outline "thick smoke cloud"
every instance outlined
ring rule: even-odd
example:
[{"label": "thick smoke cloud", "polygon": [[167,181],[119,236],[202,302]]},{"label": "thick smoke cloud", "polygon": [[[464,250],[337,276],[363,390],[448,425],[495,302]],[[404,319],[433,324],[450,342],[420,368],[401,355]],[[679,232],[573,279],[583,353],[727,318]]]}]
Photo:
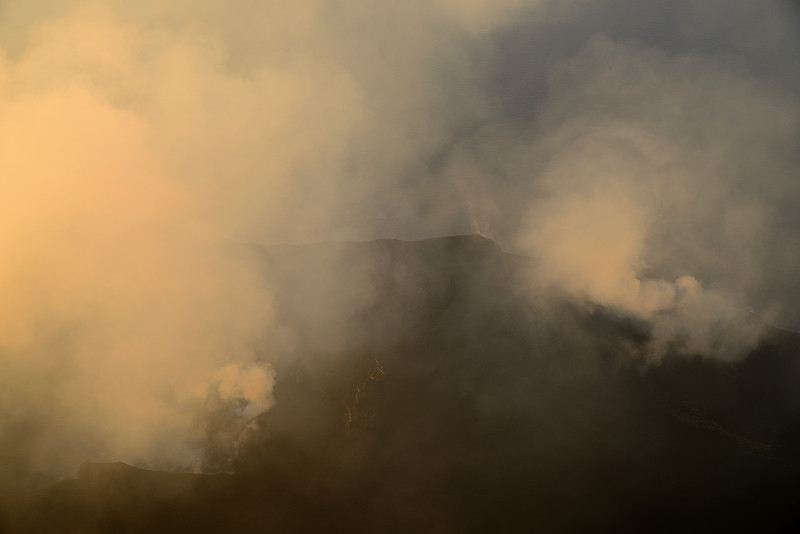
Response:
[{"label": "thick smoke cloud", "polygon": [[[629,310],[655,320],[656,332],[665,332],[660,321],[685,315],[687,342],[695,351],[711,353],[710,332],[721,317],[733,315],[736,306],[745,317],[745,303],[735,301],[733,293],[750,293],[762,274],[766,252],[763,247],[771,228],[772,206],[791,184],[792,168],[785,165],[797,132],[798,102],[787,90],[735,73],[708,59],[681,55],[672,58],[658,51],[595,37],[576,55],[555,66],[549,77],[550,100],[540,118],[545,137],[533,145],[534,157],[545,163],[537,182],[537,199],[533,202],[521,246],[536,251],[543,263],[538,276],[597,302]],[[689,312],[687,294],[703,311]],[[712,282],[712,289],[703,290],[695,277]],[[743,336],[741,349],[749,348],[755,337]]]},{"label": "thick smoke cloud", "polygon": [[[242,244],[427,236],[480,231],[509,249],[537,257],[529,282],[535,290],[547,287],[651,321],[653,359],[681,344],[681,351],[738,356],[758,334],[741,327],[741,339],[718,339],[720,325],[740,321],[748,305],[786,325],[799,318],[792,292],[780,295],[796,265],[798,105],[797,35],[781,3],[679,2],[672,11],[628,1],[544,1],[326,2],[51,2],[10,1],[0,7],[0,206],[4,223],[0,280],[1,450],[22,471],[67,474],[86,458],[121,460],[154,467],[201,468],[208,449],[223,450],[213,467],[223,467],[253,417],[271,407],[274,363],[299,343],[290,325],[278,323],[271,308],[275,289],[259,272]],[[367,286],[357,295],[337,295],[302,312],[313,321],[327,320],[331,353],[358,332],[351,318],[377,295]],[[304,265],[328,287],[345,266]]]},{"label": "thick smoke cloud", "polygon": [[[203,438],[196,421],[204,409],[208,385],[219,383],[222,398],[234,394],[263,409],[269,406],[270,371],[249,366],[255,358],[247,344],[269,316],[269,297],[262,293],[250,267],[221,250],[220,229],[203,217],[197,196],[169,178],[169,163],[158,154],[153,125],[135,112],[113,104],[104,87],[94,87],[92,77],[122,64],[114,25],[105,26],[86,12],[42,30],[24,56],[4,68],[0,160],[3,166],[2,205],[5,225],[0,278],[4,397],[3,428],[36,422],[33,434],[22,439],[12,431],[7,441],[26,452],[36,450],[34,470],[71,470],[88,455],[165,465],[172,462],[188,468],[196,465]],[[238,395],[237,383],[250,384]]]},{"label": "thick smoke cloud", "polygon": [[[764,288],[791,260],[785,250],[795,229],[785,198],[794,198],[798,133],[797,69],[788,60],[798,52],[796,35],[779,19],[780,5],[758,8],[741,5],[723,15],[729,28],[712,19],[713,5],[670,10],[675,20],[655,24],[659,31],[649,38],[644,24],[637,35],[619,22],[592,32],[582,20],[566,27],[585,34],[585,40],[570,36],[571,50],[532,70],[542,78],[507,100],[516,117],[528,115],[530,120],[522,124],[510,119],[491,122],[451,159],[451,175],[466,176],[478,207],[475,227],[508,231],[509,217],[498,216],[511,206],[525,215],[511,223],[522,229],[512,247],[538,257],[541,264],[533,276],[536,284],[560,287],[580,300],[588,300],[652,321],[654,338],[651,356],[657,358],[670,346],[691,353],[715,353],[727,359],[741,357],[758,338],[758,327],[747,326],[749,305],[767,320],[791,325],[794,302]],[[710,27],[723,34],[710,45],[692,42],[698,29]],[[737,324],[741,339],[721,338],[724,324]],[[766,41],[758,28],[774,21],[776,38]],[[484,175],[497,175],[500,186],[487,191]],[[646,9],[633,9],[630,17],[646,19]],[[774,286],[793,282],[786,276]],[[736,38],[748,44],[731,46]],[[626,38],[608,36],[614,30]]]},{"label": "thick smoke cloud", "polygon": [[396,195],[386,187],[433,151],[463,119],[461,109],[480,105],[477,90],[457,88],[471,73],[469,39],[501,23],[517,2],[502,4],[444,2],[401,7],[368,3],[336,7],[326,2],[311,1],[292,4],[141,3],[93,2],[8,3],[3,5],[0,154],[4,227],[0,334],[4,402],[2,416],[3,456],[21,473],[69,474],[86,458],[124,461],[152,467],[200,468],[210,449],[220,469],[252,419],[273,404],[270,360],[292,343],[291,332],[272,323],[270,292],[243,249],[246,242],[305,241],[371,236],[374,212],[364,221],[356,208],[374,195]]}]

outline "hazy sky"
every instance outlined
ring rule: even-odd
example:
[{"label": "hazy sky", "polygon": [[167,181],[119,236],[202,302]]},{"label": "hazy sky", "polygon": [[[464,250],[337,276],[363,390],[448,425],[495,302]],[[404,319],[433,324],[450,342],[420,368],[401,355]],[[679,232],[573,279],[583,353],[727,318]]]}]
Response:
[{"label": "hazy sky", "polygon": [[[707,346],[707,325],[748,306],[778,325],[800,330],[800,283],[795,276],[800,255],[800,23],[796,2],[732,0],[497,0],[218,2],[209,0],[151,1],[7,0],[0,3],[0,208],[4,228],[0,248],[0,431],[35,416],[44,421],[25,447],[38,447],[40,469],[71,470],[76,458],[121,459],[153,465],[196,465],[201,440],[194,427],[212,389],[220,399],[249,398],[242,422],[271,404],[272,369],[251,348],[256,339],[279,351],[286,338],[272,322],[270,290],[245,259],[231,252],[235,244],[422,237],[481,232],[508,249],[541,260],[529,283],[560,287],[571,294],[653,320],[664,337],[693,325],[697,347]],[[55,434],[65,444],[58,454],[47,449]]]}]

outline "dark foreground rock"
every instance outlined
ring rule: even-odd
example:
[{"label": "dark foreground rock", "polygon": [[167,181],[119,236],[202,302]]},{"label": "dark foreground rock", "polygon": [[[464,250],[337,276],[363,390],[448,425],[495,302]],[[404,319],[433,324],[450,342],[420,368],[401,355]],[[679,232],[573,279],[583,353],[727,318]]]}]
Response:
[{"label": "dark foreground rock", "polygon": [[722,363],[709,354],[669,353],[660,365],[647,365],[649,325],[598,307],[527,289],[532,260],[503,253],[493,242],[477,235],[412,242],[391,241],[260,248],[252,252],[263,266],[276,299],[277,320],[292,337],[281,354],[264,353],[277,370],[276,406],[261,416],[233,458],[210,445],[206,468],[227,473],[207,475],[155,472],[120,464],[85,464],[75,478],[5,498],[0,523],[5,532],[714,532],[777,532],[799,526],[795,511],[800,486],[800,335],[767,328],[759,345],[738,363]]}]

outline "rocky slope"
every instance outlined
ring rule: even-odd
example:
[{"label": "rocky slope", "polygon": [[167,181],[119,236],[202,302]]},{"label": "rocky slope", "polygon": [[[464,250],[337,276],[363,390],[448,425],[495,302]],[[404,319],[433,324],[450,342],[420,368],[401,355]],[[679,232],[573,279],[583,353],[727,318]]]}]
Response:
[{"label": "rocky slope", "polygon": [[5,532],[673,532],[764,532],[796,526],[794,509],[800,486],[800,336],[766,327],[762,342],[740,363],[721,363],[708,354],[669,354],[660,365],[645,364],[649,331],[647,323],[550,292],[533,291],[527,281],[533,260],[503,253],[495,243],[478,235],[410,242],[388,241],[260,248],[247,252],[258,258],[275,296],[275,314],[287,338],[281,353],[264,352],[276,369],[275,406],[261,417],[234,454],[210,446],[206,468],[227,474],[197,475],[152,472],[118,464],[86,464],[75,478],[5,500],[0,523]]}]

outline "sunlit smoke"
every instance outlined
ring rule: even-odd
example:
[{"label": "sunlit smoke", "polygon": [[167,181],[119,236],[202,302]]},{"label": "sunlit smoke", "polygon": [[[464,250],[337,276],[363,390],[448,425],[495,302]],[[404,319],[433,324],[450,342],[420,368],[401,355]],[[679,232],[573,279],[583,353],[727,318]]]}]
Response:
[{"label": "sunlit smoke", "polygon": [[[199,469],[209,448],[223,449],[272,403],[273,374],[268,361],[283,343],[269,334],[274,326],[270,295],[243,245],[253,241],[315,241],[365,235],[349,204],[362,201],[381,186],[371,181],[377,172],[396,176],[437,149],[459,116],[444,109],[450,100],[456,109],[475,97],[470,89],[453,99],[449,91],[427,92],[439,74],[421,64],[437,65],[460,78],[470,73],[469,59],[459,50],[438,47],[452,38],[465,39],[510,21],[509,14],[526,2],[441,2],[381,8],[396,24],[389,36],[362,13],[368,3],[344,7],[313,0],[287,5],[220,5],[203,1],[184,4],[55,1],[35,6],[16,1],[3,5],[0,75],[0,205],[4,220],[0,270],[1,432],[10,436],[6,454],[32,472],[68,474],[83,460],[121,460],[149,467]],[[400,50],[393,42],[418,30],[430,26]]]},{"label": "sunlit smoke", "polygon": [[[393,2],[306,0],[295,2],[50,1],[33,3],[14,0],[0,5],[0,211],[4,220],[0,252],[0,446],[9,460],[33,472],[69,474],[85,459],[128,461],[142,466],[199,469],[215,449],[214,465],[224,468],[244,432],[273,403],[271,359],[298,342],[289,325],[277,323],[273,287],[247,253],[247,244],[420,237],[475,232],[489,235],[510,250],[534,256],[537,264],[528,281],[535,290],[556,286],[572,297],[639,317],[652,327],[648,356],[653,362],[672,352],[738,358],[758,339],[744,311],[772,273],[793,273],[796,262],[796,152],[800,104],[789,83],[780,76],[787,32],[775,10],[766,10],[758,26],[776,31],[718,37],[739,54],[755,54],[744,65],[711,48],[694,53],[586,31],[598,2],[541,0]],[[302,318],[326,324],[323,337],[303,342],[333,353],[359,334],[347,321],[376,297],[367,283],[358,295],[325,294]],[[524,35],[566,35],[535,67],[512,46]],[[349,266],[304,265],[326,289]],[[706,16],[702,6],[681,13],[674,32],[680,38]],[[502,76],[531,68],[532,86],[513,94]],[[754,19],[753,9],[736,3],[724,16]]]}]

